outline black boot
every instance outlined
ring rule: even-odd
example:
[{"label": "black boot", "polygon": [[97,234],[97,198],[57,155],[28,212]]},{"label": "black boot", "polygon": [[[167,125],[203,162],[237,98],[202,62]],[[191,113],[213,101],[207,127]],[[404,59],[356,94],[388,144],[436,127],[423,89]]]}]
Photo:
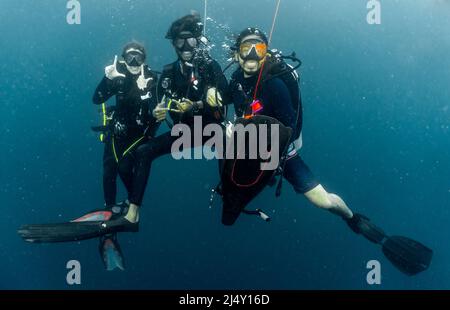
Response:
[{"label": "black boot", "polygon": [[383,230],[379,228],[370,222],[369,218],[361,214],[355,213],[352,218],[345,220],[349,226],[356,234],[360,234],[370,241],[377,244],[381,244],[386,237],[386,235]]}]

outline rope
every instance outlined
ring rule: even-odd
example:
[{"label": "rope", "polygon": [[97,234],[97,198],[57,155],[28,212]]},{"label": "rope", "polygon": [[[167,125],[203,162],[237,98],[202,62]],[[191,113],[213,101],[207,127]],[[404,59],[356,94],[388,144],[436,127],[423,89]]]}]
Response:
[{"label": "rope", "polygon": [[256,101],[260,83],[262,78],[263,70],[264,70],[265,62],[263,62],[262,67],[261,65],[260,71],[256,85],[253,98],[253,101]]},{"label": "rope", "polygon": [[281,0],[278,0],[275,13],[274,16],[272,25],[269,37],[269,45],[270,45],[274,31],[278,15],[281,2]]},{"label": "rope", "polygon": [[[276,23],[279,12],[280,4],[281,4],[281,0],[278,0],[275,12],[272,23],[271,31],[270,32],[268,45],[270,46]],[[264,62],[260,70],[260,71],[254,93],[254,101],[255,101],[257,97],[257,93],[259,88],[262,77],[262,75],[264,68],[265,62]]]},{"label": "rope", "polygon": [[207,27],[206,29],[207,19],[207,12],[208,4],[207,0],[205,0],[204,3],[204,26],[203,35],[206,36],[206,31]]}]

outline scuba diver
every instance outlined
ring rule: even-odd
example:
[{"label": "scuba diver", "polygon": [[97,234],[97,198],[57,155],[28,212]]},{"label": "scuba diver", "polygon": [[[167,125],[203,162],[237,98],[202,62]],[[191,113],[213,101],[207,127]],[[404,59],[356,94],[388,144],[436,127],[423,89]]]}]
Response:
[{"label": "scuba diver", "polygon": [[116,180],[119,175],[128,192],[128,205],[141,205],[142,199],[133,189],[140,171],[135,169],[137,160],[137,149],[150,138],[154,137],[159,125],[151,114],[157,103],[156,91],[157,81],[157,74],[150,69],[145,63],[146,57],[146,51],[141,44],[133,42],[126,45],[123,50],[122,56],[124,60],[118,63],[116,56],[113,64],[105,68],[105,76],[98,86],[93,97],[94,104],[104,104],[111,96],[116,96],[116,105],[109,111],[109,121],[105,128],[104,140],[105,144],[103,163],[104,170],[103,179],[104,196],[106,209],[110,209],[116,206],[116,195],[117,191]]},{"label": "scuba diver", "polygon": [[[194,126],[194,117],[201,116],[203,126],[213,123],[221,123],[223,119],[223,107],[226,103],[226,94],[228,83],[219,64],[210,57],[206,45],[206,40],[203,36],[203,27],[199,14],[190,14],[179,19],[172,23],[165,37],[171,41],[178,58],[175,62],[165,66],[158,84],[159,103],[152,113],[159,123],[165,121],[171,126],[168,118],[172,119],[173,124],[184,124],[190,126]],[[179,138],[172,135],[170,131],[150,140],[138,148],[138,169],[140,169],[141,180],[136,185],[135,190],[143,196],[153,160],[161,156],[171,153],[172,143]],[[135,220],[139,219],[139,209],[130,207]],[[192,147],[200,146],[192,144]]]},{"label": "scuba diver", "polygon": [[[264,33],[256,28],[248,28],[240,33],[232,50],[235,61],[240,65],[233,74],[230,82],[229,91],[230,100],[234,105],[238,124],[261,123],[280,124],[280,143],[281,157],[278,169],[270,171],[260,171],[259,165],[255,166],[248,160],[226,159],[222,170],[221,185],[216,189],[222,196],[223,203],[222,224],[233,225],[242,212],[257,215],[266,220],[270,219],[262,210],[250,211],[245,210],[246,205],[269,184],[273,183],[275,175],[280,177],[277,189],[277,197],[280,193],[283,177],[292,185],[296,193],[304,195],[314,206],[340,216],[356,234],[360,234],[372,242],[382,245],[384,254],[401,271],[410,275],[416,274],[428,268],[433,252],[423,245],[406,237],[388,236],[365,216],[352,211],[341,197],[325,190],[302,159],[298,152],[301,146],[302,116],[302,104],[299,86],[299,76],[295,70],[302,64],[295,56],[283,56],[278,50],[268,50],[269,41]],[[286,59],[292,60],[299,64],[295,68],[287,63]]]},{"label": "scuba diver", "polygon": [[226,104],[225,97],[228,83],[219,64],[209,54],[207,45],[208,41],[203,35],[203,26],[200,17],[196,12],[176,20],[171,26],[166,35],[166,39],[171,40],[173,46],[178,57],[176,61],[165,66],[158,85],[158,91],[160,103],[152,113],[159,122],[166,120],[169,113],[174,123],[182,123],[193,124],[193,116],[203,116],[203,123],[217,123],[223,120],[222,107]]},{"label": "scuba diver", "polygon": [[[93,98],[94,104],[103,105],[104,118],[106,122],[102,131],[101,139],[105,144],[103,159],[103,185],[105,208],[116,214],[126,214],[130,204],[141,204],[142,198],[134,196],[133,185],[135,177],[139,172],[135,170],[136,156],[135,152],[139,145],[154,136],[159,126],[155,120],[150,114],[156,105],[156,95],[157,75],[145,64],[146,54],[145,47],[135,41],[124,46],[122,54],[123,60],[118,63],[116,55],[113,64],[105,68],[105,75],[95,91]],[[123,261],[116,234],[100,236],[100,252],[107,269],[115,269],[109,262]],[[117,187],[117,178],[119,174],[128,194],[128,199],[121,203],[116,203]],[[112,96],[116,96],[116,105],[106,111],[104,105]],[[107,253],[119,253],[120,259],[110,259]],[[123,270],[123,264],[119,264],[119,268]]]},{"label": "scuba diver", "polygon": [[[145,64],[146,56],[145,48],[137,42],[131,42],[124,47],[122,54],[123,60],[119,61],[116,55],[112,65],[105,67],[105,75],[96,89],[93,98],[94,105],[102,105],[103,119],[103,126],[93,127],[94,131],[101,132],[101,139],[105,144],[103,159],[103,186],[105,205],[105,209],[89,213],[76,220],[66,223],[42,225],[25,225],[18,231],[27,242],[60,242],[84,240],[100,236],[100,252],[105,265],[108,270],[117,267],[123,270],[123,260],[115,232],[138,232],[138,222],[128,220],[128,210],[141,205],[143,196],[135,190],[140,188],[137,183],[142,180],[141,171],[137,166],[139,159],[138,147],[154,137],[160,124],[152,115],[152,111],[156,107],[157,101],[156,89],[157,85],[157,74]],[[117,185],[117,175],[121,178],[128,194],[128,199],[121,203],[116,203]],[[115,95],[116,105],[106,108],[106,102]]]}]

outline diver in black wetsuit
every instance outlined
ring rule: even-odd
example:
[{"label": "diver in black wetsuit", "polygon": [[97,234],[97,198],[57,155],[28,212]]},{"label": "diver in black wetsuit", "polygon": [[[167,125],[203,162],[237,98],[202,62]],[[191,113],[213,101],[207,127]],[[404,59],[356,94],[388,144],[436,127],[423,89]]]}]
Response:
[{"label": "diver in black wetsuit", "polygon": [[105,76],[98,86],[93,97],[94,104],[102,104],[112,97],[116,96],[116,104],[111,111],[111,119],[107,127],[103,160],[104,172],[103,178],[105,205],[108,209],[116,204],[116,184],[117,174],[120,176],[128,192],[128,199],[130,203],[140,204],[141,200],[133,191],[135,174],[134,167],[136,160],[136,149],[150,138],[154,136],[159,126],[151,114],[156,105],[156,97],[157,75],[144,63],[146,55],[143,47],[136,43],[129,43],[124,48],[123,55],[124,61],[118,62],[116,57],[113,65],[109,66],[105,69]]},{"label": "diver in black wetsuit", "polygon": [[[403,272],[410,275],[418,273],[428,268],[432,255],[432,251],[418,242],[405,237],[390,237],[363,215],[352,212],[341,198],[337,194],[328,193],[311,172],[298,153],[301,139],[302,116],[301,98],[297,90],[299,105],[298,114],[294,109],[293,97],[289,87],[279,74],[269,78],[265,76],[268,71],[264,66],[270,66],[270,61],[273,56],[268,49],[268,40],[264,33],[255,28],[247,28],[240,34],[234,47],[235,59],[240,66],[234,73],[230,82],[229,95],[234,106],[237,116],[248,119],[258,115],[262,115],[272,117],[293,130],[293,137],[300,140],[294,141],[288,149],[284,164],[281,170],[282,176],[287,179],[297,193],[302,194],[315,206],[341,216],[355,233],[361,234],[370,241],[383,246],[383,251],[388,259]],[[233,225],[242,210],[227,206],[232,199],[225,200],[222,221],[226,225]],[[289,68],[285,67],[287,73],[294,73]],[[229,197],[232,193],[227,196],[222,193],[223,197]],[[255,210],[254,214],[259,214]]]},{"label": "diver in black wetsuit", "polygon": [[[157,103],[156,97],[157,75],[145,64],[146,52],[143,46],[134,42],[126,45],[123,50],[123,61],[118,61],[116,56],[113,64],[105,68],[105,75],[95,91],[93,98],[94,104],[103,104],[112,97],[116,96],[116,104],[108,110],[110,120],[104,129],[104,141],[105,145],[103,159],[103,187],[106,210],[117,210],[116,213],[126,212],[126,204],[116,205],[117,186],[116,181],[119,175],[128,192],[128,202],[133,204],[140,205],[142,201],[134,190],[139,178],[140,171],[135,169],[137,161],[136,149],[154,136],[159,125],[151,114]],[[115,241],[117,237],[108,235],[101,239],[101,249],[109,244],[118,246]]]},{"label": "diver in black wetsuit", "polygon": [[[194,116],[201,116],[203,125],[214,123],[219,123],[223,120],[222,115],[222,106],[226,104],[226,99],[225,95],[228,84],[219,64],[209,56],[208,52],[200,45],[205,44],[202,35],[203,28],[199,15],[187,15],[172,24],[166,36],[172,43],[178,56],[178,60],[164,68],[158,87],[159,104],[153,112],[154,117],[160,122],[166,120],[168,113],[175,124],[183,123],[192,126],[194,122]],[[135,182],[134,190],[142,198],[144,194],[152,162],[158,157],[170,153],[173,142],[178,138],[168,132],[148,141],[137,149],[138,158],[139,181]],[[131,204],[127,218],[132,221],[138,221],[138,207]]]},{"label": "diver in black wetsuit", "polygon": [[[123,60],[119,62],[116,55],[113,64],[105,68],[105,75],[94,93],[93,100],[94,104],[102,104],[102,109],[104,113],[104,125],[92,129],[101,133],[105,146],[103,161],[104,165],[104,195],[106,209],[91,212],[71,221],[60,223],[22,225],[18,232],[26,242],[40,243],[44,242],[49,243],[78,241],[101,237],[100,247],[101,255],[107,269],[111,270],[117,267],[123,269],[123,262],[116,236],[116,232],[137,232],[140,228],[134,212],[130,212],[142,203],[142,188],[146,187],[139,182],[145,182],[149,172],[139,168],[140,154],[138,148],[153,138],[159,126],[159,122],[151,115],[157,104],[157,75],[145,64],[146,54],[144,47],[133,41],[125,46],[122,54]],[[118,174],[123,181],[128,192],[128,203],[116,204],[116,181]],[[116,96],[116,105],[107,109],[105,102],[113,96]],[[130,214],[134,216],[130,220]]]}]

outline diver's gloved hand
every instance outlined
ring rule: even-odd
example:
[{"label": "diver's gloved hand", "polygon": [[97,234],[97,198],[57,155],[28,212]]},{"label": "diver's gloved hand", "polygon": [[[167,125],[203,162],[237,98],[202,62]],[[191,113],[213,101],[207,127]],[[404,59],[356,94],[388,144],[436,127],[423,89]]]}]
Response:
[{"label": "diver's gloved hand", "polygon": [[125,78],[125,75],[120,73],[117,69],[117,58],[118,60],[117,54],[114,59],[114,63],[111,65],[106,67],[105,70],[105,75],[109,80],[113,80],[117,78]]},{"label": "diver's gloved hand", "polygon": [[214,107],[222,107],[222,101],[223,103],[222,97],[218,91],[215,87],[212,87],[207,90],[207,102],[209,106]]},{"label": "diver's gloved hand", "polygon": [[139,89],[143,91],[146,89],[148,84],[152,79],[151,77],[147,79],[145,77],[144,69],[144,65],[141,65],[141,73],[138,78],[136,82]]},{"label": "diver's gloved hand", "polygon": [[181,113],[185,113],[189,112],[194,108],[194,104],[191,100],[183,98],[181,101],[173,100],[173,101],[177,106],[179,110]]},{"label": "diver's gloved hand", "polygon": [[156,122],[161,122],[165,120],[166,118],[168,109],[166,108],[164,102],[160,102],[153,111],[152,113],[153,117],[158,121]]}]

